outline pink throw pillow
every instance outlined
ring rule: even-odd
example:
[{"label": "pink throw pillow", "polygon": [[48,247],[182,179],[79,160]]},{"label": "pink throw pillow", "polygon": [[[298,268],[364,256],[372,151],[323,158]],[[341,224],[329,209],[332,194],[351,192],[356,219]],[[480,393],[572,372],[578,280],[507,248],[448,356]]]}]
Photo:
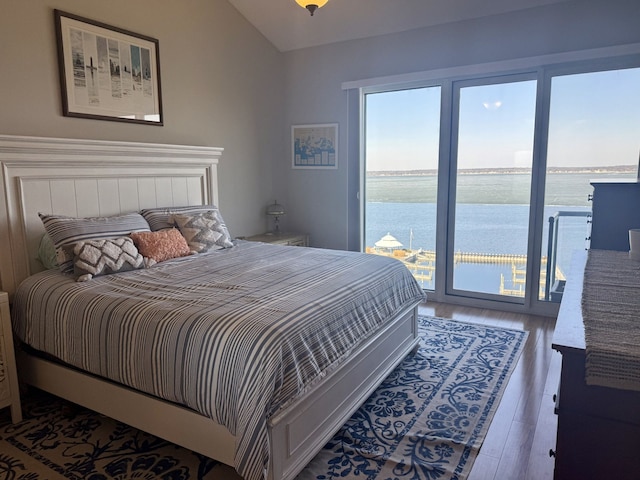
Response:
[{"label": "pink throw pillow", "polygon": [[137,232],[130,235],[139,251],[143,256],[159,262],[165,261],[170,259],[189,255],[191,252],[186,240],[176,228],[150,232]]}]

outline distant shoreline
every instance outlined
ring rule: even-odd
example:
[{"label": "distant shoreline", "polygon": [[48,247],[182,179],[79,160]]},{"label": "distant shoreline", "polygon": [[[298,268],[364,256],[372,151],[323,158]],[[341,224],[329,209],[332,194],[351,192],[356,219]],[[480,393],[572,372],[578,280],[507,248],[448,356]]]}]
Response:
[{"label": "distant shoreline", "polygon": [[[619,166],[597,167],[549,167],[546,173],[555,174],[565,174],[569,173],[582,174],[630,174],[628,173],[636,174],[638,167],[634,166]],[[531,174],[531,168],[481,168],[477,169],[464,169],[458,170],[458,174],[463,175],[509,174]],[[430,169],[423,170],[377,171],[370,171],[366,172],[366,177],[407,176],[435,176],[438,170]]]}]

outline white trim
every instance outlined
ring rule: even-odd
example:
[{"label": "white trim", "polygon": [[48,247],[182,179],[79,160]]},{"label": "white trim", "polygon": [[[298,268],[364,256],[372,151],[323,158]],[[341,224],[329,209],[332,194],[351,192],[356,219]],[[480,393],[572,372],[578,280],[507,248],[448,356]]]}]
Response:
[{"label": "white trim", "polygon": [[423,82],[437,79],[488,74],[499,74],[514,70],[529,69],[535,69],[542,66],[626,55],[640,54],[640,43],[567,52],[492,62],[468,65],[402,74],[343,82],[341,86],[342,90],[357,89],[395,85],[402,85]]}]

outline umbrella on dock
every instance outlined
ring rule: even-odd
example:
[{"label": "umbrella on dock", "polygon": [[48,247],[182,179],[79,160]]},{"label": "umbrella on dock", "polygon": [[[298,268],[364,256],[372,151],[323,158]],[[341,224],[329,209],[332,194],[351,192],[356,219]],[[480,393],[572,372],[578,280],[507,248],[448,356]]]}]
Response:
[{"label": "umbrella on dock", "polygon": [[379,241],[375,242],[375,246],[379,248],[384,248],[391,249],[402,248],[403,244],[400,242],[393,236],[388,233],[388,234],[382,237]]}]

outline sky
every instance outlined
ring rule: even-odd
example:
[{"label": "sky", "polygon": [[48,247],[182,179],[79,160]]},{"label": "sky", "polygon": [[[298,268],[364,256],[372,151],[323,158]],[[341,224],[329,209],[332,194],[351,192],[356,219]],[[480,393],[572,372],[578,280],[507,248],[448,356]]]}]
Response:
[{"label": "sky", "polygon": [[[554,77],[552,81],[547,165],[552,166],[583,166],[638,165],[640,150],[640,68],[570,75]],[[528,80],[504,84],[463,87],[460,92],[458,159],[458,168],[488,168],[531,167],[536,96],[536,80]],[[440,86],[366,95],[366,155],[367,171],[437,169],[440,126]]]}]

